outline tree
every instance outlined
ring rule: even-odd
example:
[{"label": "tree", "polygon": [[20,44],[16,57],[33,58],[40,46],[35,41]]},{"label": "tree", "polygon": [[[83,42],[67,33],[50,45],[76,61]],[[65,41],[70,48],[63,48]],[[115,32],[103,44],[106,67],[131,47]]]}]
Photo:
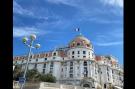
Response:
[{"label": "tree", "polygon": [[41,74],[36,70],[38,69],[31,69],[33,70],[28,70],[26,74],[26,77],[27,81],[35,82],[36,81],[40,81]]},{"label": "tree", "polygon": [[21,66],[20,65],[16,65],[14,70],[13,73],[13,80],[14,80],[18,81],[20,76],[22,76],[23,72],[21,69]]},{"label": "tree", "polygon": [[40,78],[41,81],[44,82],[50,82],[55,83],[56,81],[56,76],[55,78],[52,74],[48,73],[50,74],[42,74]]}]

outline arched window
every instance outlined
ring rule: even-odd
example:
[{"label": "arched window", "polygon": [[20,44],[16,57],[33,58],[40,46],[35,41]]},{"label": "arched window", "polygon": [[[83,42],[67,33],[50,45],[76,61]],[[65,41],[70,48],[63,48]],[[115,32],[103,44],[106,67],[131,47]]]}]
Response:
[{"label": "arched window", "polygon": [[74,47],[75,45],[73,42],[72,46]]},{"label": "arched window", "polygon": [[56,53],[53,53],[53,56],[56,56]]},{"label": "arched window", "polygon": [[90,47],[89,43],[88,45],[87,43],[87,47]]}]

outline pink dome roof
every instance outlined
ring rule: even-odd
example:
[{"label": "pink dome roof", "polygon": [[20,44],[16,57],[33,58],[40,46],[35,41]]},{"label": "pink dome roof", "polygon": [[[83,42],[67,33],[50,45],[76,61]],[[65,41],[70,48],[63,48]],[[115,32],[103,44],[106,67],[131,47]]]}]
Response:
[{"label": "pink dome roof", "polygon": [[82,35],[79,35],[75,37],[69,44],[69,46],[70,48],[75,47],[84,47],[91,48],[92,46],[90,42],[87,38]]}]

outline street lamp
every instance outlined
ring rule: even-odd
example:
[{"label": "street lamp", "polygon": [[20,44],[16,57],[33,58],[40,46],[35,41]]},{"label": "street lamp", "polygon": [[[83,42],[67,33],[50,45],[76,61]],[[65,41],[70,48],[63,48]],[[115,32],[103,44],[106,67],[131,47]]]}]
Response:
[{"label": "street lamp", "polygon": [[[35,46],[31,46],[33,45],[33,41],[36,39],[36,35],[35,34],[31,34],[30,37],[30,39],[29,39],[26,37],[25,36],[22,40],[25,45],[29,48],[28,57],[26,63],[25,69],[24,72],[23,77],[25,80],[27,69],[28,69],[28,65],[30,58],[31,54],[31,50],[32,48],[36,48],[36,49],[40,48],[40,44],[36,44]],[[20,89],[23,89],[24,84],[21,84],[21,85]]]}]

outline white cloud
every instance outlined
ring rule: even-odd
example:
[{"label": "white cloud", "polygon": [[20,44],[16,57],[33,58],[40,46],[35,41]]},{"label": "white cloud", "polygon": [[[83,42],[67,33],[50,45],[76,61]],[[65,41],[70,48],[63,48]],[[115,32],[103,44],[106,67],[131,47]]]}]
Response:
[{"label": "white cloud", "polygon": [[95,45],[102,46],[109,46],[120,45],[124,44],[122,43],[123,41],[123,33],[122,29],[115,29],[107,32],[106,30],[106,33],[102,34],[103,33],[97,33],[97,34],[94,41]]},{"label": "white cloud", "polygon": [[107,5],[116,6],[123,8],[123,0],[102,0],[100,1]]},{"label": "white cloud", "polygon": [[113,46],[122,45],[124,43],[121,41],[117,41],[119,42],[113,42],[101,43],[96,43],[96,45],[101,46]]},{"label": "white cloud", "polygon": [[28,15],[33,16],[33,13],[28,10],[23,8],[14,0],[13,1],[13,13],[15,13],[23,15]]},{"label": "white cloud", "polygon": [[79,0],[47,0],[48,2],[58,4],[63,4],[71,6],[77,6],[77,3],[81,1]]},{"label": "white cloud", "polygon": [[28,36],[31,34],[41,35],[45,34],[50,33],[50,31],[46,31],[40,30],[36,28],[32,27],[14,27],[13,30],[13,37],[17,37]]}]

